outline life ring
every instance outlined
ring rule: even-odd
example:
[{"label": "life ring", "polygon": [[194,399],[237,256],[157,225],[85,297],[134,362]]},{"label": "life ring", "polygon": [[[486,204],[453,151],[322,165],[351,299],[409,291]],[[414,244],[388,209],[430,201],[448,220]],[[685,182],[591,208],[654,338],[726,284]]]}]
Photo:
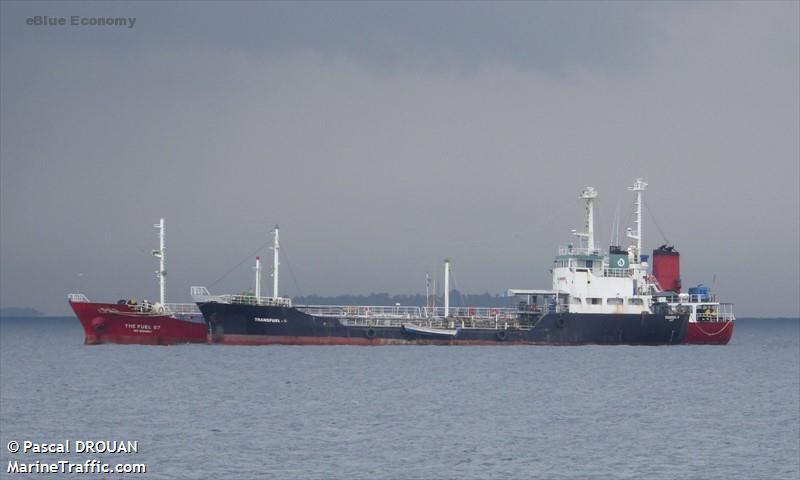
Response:
[{"label": "life ring", "polygon": [[565,319],[561,316],[560,316],[556,318],[555,322],[555,326],[558,328],[564,328],[565,324]]},{"label": "life ring", "polygon": [[372,328],[368,328],[365,332],[365,334],[366,338],[371,339],[372,339],[376,336],[376,332]]},{"label": "life ring", "polygon": [[507,331],[505,330],[501,330],[496,333],[496,337],[498,341],[505,341],[507,338]]}]

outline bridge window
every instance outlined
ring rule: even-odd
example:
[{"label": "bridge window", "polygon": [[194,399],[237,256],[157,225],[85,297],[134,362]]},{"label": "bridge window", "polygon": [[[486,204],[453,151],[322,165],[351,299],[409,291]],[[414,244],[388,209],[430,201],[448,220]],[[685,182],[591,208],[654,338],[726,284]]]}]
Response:
[{"label": "bridge window", "polygon": [[623,299],[621,298],[608,298],[607,300],[607,304],[610,305],[622,305],[623,303]]},{"label": "bridge window", "polygon": [[640,298],[632,298],[628,300],[628,303],[631,305],[643,305],[643,300]]},{"label": "bridge window", "polygon": [[601,305],[602,303],[602,299],[600,298],[587,298],[587,303],[593,305]]}]

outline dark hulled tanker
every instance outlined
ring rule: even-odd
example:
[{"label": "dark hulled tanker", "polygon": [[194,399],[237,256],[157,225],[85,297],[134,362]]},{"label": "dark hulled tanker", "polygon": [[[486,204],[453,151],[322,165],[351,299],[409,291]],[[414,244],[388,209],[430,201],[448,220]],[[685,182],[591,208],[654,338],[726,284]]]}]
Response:
[{"label": "dark hulled tanker", "polygon": [[209,325],[211,343],[246,345],[280,344],[293,345],[379,345],[402,344],[486,345],[537,344],[549,345],[616,344],[641,345],[677,344],[682,342],[686,331],[688,316],[665,311],[661,313],[619,314],[570,313],[566,311],[541,311],[537,305],[521,304],[519,309],[455,309],[455,315],[449,317],[433,316],[441,313],[441,309],[427,309],[423,307],[309,307],[276,304],[275,299],[260,299],[266,303],[259,304],[255,297],[241,297],[223,300],[199,302],[199,307]]},{"label": "dark hulled tanker", "polygon": [[586,231],[573,233],[580,238],[578,244],[560,248],[552,267],[553,277],[552,288],[545,290],[508,290],[517,300],[515,308],[472,308],[450,309],[448,299],[449,262],[445,263],[445,307],[294,306],[290,300],[277,295],[277,269],[278,235],[275,229],[275,268],[273,297],[260,297],[258,274],[255,295],[234,295],[212,296],[204,287],[193,287],[193,295],[208,325],[211,342],[229,344],[273,344],[376,345],[399,344],[509,345],[518,344],[571,345],[593,344],[665,345],[682,343],[686,334],[689,313],[657,295],[658,285],[647,272],[647,257],[641,254],[641,195],[646,185],[640,178],[630,189],[636,193],[636,231],[628,234],[636,242],[625,250],[615,246],[604,252],[595,247],[593,219],[595,190],[588,186],[580,196],[586,200]]}]

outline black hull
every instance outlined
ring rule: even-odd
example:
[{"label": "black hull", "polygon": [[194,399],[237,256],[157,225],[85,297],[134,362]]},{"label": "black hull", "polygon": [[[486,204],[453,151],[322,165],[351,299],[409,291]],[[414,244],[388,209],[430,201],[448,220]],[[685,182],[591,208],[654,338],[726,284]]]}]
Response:
[{"label": "black hull", "polygon": [[336,317],[313,316],[293,307],[243,305],[210,302],[198,304],[208,324],[212,343],[255,345],[266,344],[384,345],[392,344],[502,345],[525,344],[552,345],[669,345],[682,343],[687,331],[688,315],[551,313],[541,317],[532,317],[523,322],[528,328],[505,328],[502,320],[497,328],[462,328],[455,337],[438,337],[434,335],[417,335],[398,326],[345,325]]}]

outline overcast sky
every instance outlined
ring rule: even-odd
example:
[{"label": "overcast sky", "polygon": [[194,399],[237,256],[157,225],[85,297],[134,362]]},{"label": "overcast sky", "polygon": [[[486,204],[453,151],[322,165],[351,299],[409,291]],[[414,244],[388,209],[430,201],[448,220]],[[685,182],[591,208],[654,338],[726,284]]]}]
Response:
[{"label": "overcast sky", "polygon": [[[158,244],[153,222],[167,218],[168,300],[188,302],[190,285],[210,285],[215,293],[239,292],[252,287],[251,254],[267,241],[272,225],[280,224],[285,257],[281,278],[285,294],[424,293],[426,270],[441,278],[441,260],[450,256],[458,289],[468,293],[502,292],[509,288],[549,288],[552,257],[583,222],[582,188],[590,184],[599,190],[597,229],[601,245],[609,244],[614,213],[619,204],[623,229],[631,224],[632,194],[625,189],[640,175],[649,183],[645,200],[659,227],[681,253],[684,285],[710,284],[725,301],[735,302],[738,316],[798,316],[800,312],[800,34],[798,2],[454,3],[87,3],[2,3],[0,50],[0,305],[33,308],[52,314],[68,314],[65,294],[79,290],[98,302],[130,297],[157,299],[156,263],[149,251]],[[135,17],[134,27],[34,26],[25,21],[32,16]],[[648,251],[665,242],[649,214],[643,231]]]}]

